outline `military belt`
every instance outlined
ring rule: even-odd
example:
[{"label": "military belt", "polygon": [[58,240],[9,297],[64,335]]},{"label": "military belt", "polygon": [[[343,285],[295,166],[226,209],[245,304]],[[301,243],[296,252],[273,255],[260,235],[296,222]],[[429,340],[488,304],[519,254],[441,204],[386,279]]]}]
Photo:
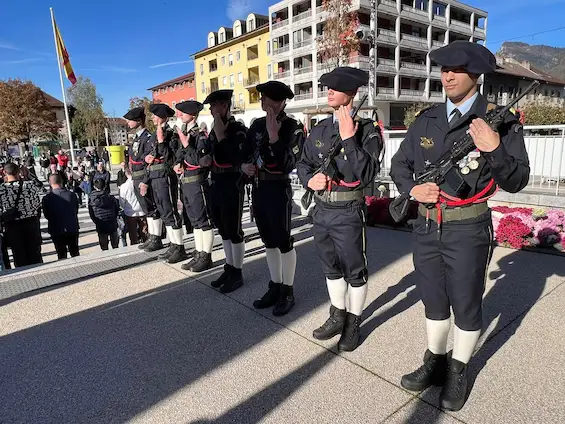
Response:
[{"label": "military belt", "polygon": [[290,179],[288,175],[289,174],[275,174],[264,171],[259,171],[258,174],[258,180],[263,181],[286,181]]},{"label": "military belt", "polygon": [[211,172],[217,174],[227,173],[231,173],[238,172],[239,170],[237,167],[233,166],[232,166],[225,168],[214,166],[211,167]]},{"label": "military belt", "polygon": [[146,170],[142,170],[138,171],[133,171],[132,174],[132,178],[136,178],[143,177],[146,175]]},{"label": "military belt", "polygon": [[[489,208],[487,202],[482,202],[484,203],[472,204],[467,206],[461,207],[442,209],[442,222],[448,222],[459,221],[476,218],[487,212]],[[429,212],[429,218],[437,223],[438,219],[438,212],[437,208],[427,209],[424,205],[420,204],[418,209],[420,214],[425,217]]]},{"label": "military belt", "polygon": [[320,195],[318,192],[315,192],[315,197],[322,201],[327,203],[336,202],[344,202],[357,200],[363,198],[363,192],[358,190],[354,190],[352,191],[344,191],[340,192],[336,191],[332,192],[324,191],[324,193]]},{"label": "military belt", "polygon": [[167,169],[167,164],[163,163],[159,164],[151,165],[148,167],[149,171],[156,171],[163,170]]},{"label": "military belt", "polygon": [[187,184],[197,182],[201,182],[206,180],[207,179],[207,175],[205,174],[199,174],[193,176],[183,177],[181,180],[182,184]]}]

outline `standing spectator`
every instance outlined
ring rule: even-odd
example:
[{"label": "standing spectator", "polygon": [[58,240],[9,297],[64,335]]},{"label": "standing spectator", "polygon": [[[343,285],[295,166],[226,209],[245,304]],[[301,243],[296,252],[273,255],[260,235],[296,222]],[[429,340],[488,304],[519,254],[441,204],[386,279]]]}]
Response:
[{"label": "standing spectator", "polygon": [[93,185],[95,185],[96,181],[99,180],[103,180],[105,184],[104,183],[105,191],[110,194],[110,180],[111,176],[110,174],[105,168],[104,164],[100,161],[97,166],[97,169],[93,176],[92,181]]},{"label": "standing spectator", "polygon": [[124,183],[127,181],[127,178],[125,174],[126,165],[125,162],[121,162],[120,167],[121,169],[118,171],[116,183],[117,183],[118,188]]},{"label": "standing spectator", "polygon": [[44,197],[42,202],[44,215],[48,222],[48,230],[56,250],[59,259],[66,259],[69,252],[72,257],[79,256],[78,240],[79,236],[78,207],[78,201],[76,195],[63,187],[63,182],[60,174],[52,174],[49,179],[49,183],[51,187],[51,192]]},{"label": "standing spectator", "polygon": [[48,155],[50,163],[50,165],[57,165],[58,163],[57,159],[54,154],[50,151],[49,150]]},{"label": "standing spectator", "polygon": [[80,184],[80,188],[84,194],[86,198],[86,203],[88,206],[90,196],[93,190],[92,183],[90,177],[90,175],[86,174],[85,173],[83,181]]},{"label": "standing spectator", "polygon": [[50,166],[50,170],[47,176],[48,181],[50,177],[55,174],[59,174],[63,180],[63,186],[67,188],[68,183],[68,179],[66,173],[60,170],[57,170],[57,165],[55,164],[51,164]]},{"label": "standing spectator", "polygon": [[206,123],[204,122],[203,121],[200,125],[200,131],[204,133],[207,138],[209,135]]},{"label": "standing spectator", "polygon": [[109,238],[113,249],[118,248],[119,241],[117,220],[119,211],[118,201],[106,191],[105,183],[103,179],[98,179],[93,182],[94,190],[91,194],[89,201],[89,214],[95,225],[98,235],[100,246],[102,250],[108,250]]},{"label": "standing spectator", "polygon": [[57,159],[58,165],[60,170],[63,170],[68,166],[69,158],[63,151],[64,150],[59,150],[57,157]]},{"label": "standing spectator", "polygon": [[40,192],[33,182],[20,180],[20,171],[16,164],[10,163],[5,165],[5,183],[0,186],[0,210],[4,231],[5,242],[12,250],[15,268],[33,264],[42,263],[41,248],[42,239],[41,237],[39,216],[41,203],[39,196]]},{"label": "standing spectator", "polygon": [[119,188],[119,200],[120,206],[124,211],[126,223],[130,239],[130,244],[133,245],[138,244],[141,240],[142,244],[148,238],[147,220],[141,206],[135,193],[134,183],[131,170],[125,169],[126,180]]},{"label": "standing spectator", "polygon": [[47,178],[47,174],[49,169],[50,161],[45,152],[43,152],[39,160],[40,165],[41,169],[41,173],[42,177],[46,179]]},{"label": "standing spectator", "polygon": [[110,166],[110,158],[109,151],[105,148],[103,151],[102,155],[102,159],[104,163],[105,166],[108,167]]}]

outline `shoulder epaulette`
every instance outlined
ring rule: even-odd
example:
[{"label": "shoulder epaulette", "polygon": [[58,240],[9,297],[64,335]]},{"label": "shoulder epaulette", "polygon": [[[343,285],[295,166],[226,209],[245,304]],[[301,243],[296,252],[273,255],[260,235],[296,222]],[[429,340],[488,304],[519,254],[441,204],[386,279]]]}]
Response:
[{"label": "shoulder epaulette", "polygon": [[418,117],[424,113],[438,106],[437,104],[433,104],[431,105],[426,107],[415,113],[415,117]]}]

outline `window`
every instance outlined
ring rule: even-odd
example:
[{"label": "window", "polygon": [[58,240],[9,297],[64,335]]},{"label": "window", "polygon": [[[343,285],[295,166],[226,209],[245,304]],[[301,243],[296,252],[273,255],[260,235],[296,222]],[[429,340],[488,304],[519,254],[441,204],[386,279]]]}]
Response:
[{"label": "window", "polygon": [[238,51],[236,53],[236,61],[240,61],[241,57],[241,53],[242,52]]},{"label": "window", "polygon": [[268,79],[272,79],[272,64],[268,64],[267,67],[267,73]]},{"label": "window", "polygon": [[228,57],[228,63],[230,67],[233,66],[233,54],[230,53]]},{"label": "window", "polygon": [[172,86],[172,91],[174,92],[176,89],[176,84]]},{"label": "window", "polygon": [[223,43],[225,40],[225,34],[222,30],[222,32],[220,32],[218,36],[219,40],[219,43]]},{"label": "window", "polygon": [[238,74],[238,82],[241,86],[243,83],[243,76],[241,72],[239,73]]},{"label": "window", "polygon": [[208,47],[213,47],[215,44],[215,38],[214,34],[210,34],[208,41]]},{"label": "window", "polygon": [[269,39],[267,42],[267,55],[270,55],[271,53],[271,44]]},{"label": "window", "polygon": [[200,64],[200,75],[203,75],[204,73],[204,65],[202,64]]},{"label": "window", "polygon": [[226,64],[226,58],[224,55],[221,60],[222,64],[222,66],[225,66]]},{"label": "window", "polygon": [[205,82],[202,82],[201,85],[201,92],[204,94],[206,90],[205,87]]},{"label": "window", "polygon": [[232,88],[236,85],[235,84],[234,74],[231,74],[230,77],[230,88]]},{"label": "window", "polygon": [[239,96],[239,103],[240,107],[242,107],[244,102],[244,97],[243,93],[240,93]]},{"label": "window", "polygon": [[227,85],[227,78],[225,75],[223,78],[223,87],[226,87]]},{"label": "window", "polygon": [[176,102],[174,101],[172,101],[172,108],[174,109],[176,105]]}]

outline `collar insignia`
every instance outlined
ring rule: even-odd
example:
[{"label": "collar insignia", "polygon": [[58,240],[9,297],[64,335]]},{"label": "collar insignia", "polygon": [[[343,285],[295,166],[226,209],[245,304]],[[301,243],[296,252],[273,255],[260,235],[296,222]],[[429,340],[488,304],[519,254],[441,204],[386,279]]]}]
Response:
[{"label": "collar insignia", "polygon": [[320,148],[325,144],[320,140],[319,139],[314,142],[316,143],[314,143],[317,148]]},{"label": "collar insignia", "polygon": [[434,143],[433,138],[421,137],[421,140],[420,145],[425,149],[429,149],[433,147],[434,145]]}]

